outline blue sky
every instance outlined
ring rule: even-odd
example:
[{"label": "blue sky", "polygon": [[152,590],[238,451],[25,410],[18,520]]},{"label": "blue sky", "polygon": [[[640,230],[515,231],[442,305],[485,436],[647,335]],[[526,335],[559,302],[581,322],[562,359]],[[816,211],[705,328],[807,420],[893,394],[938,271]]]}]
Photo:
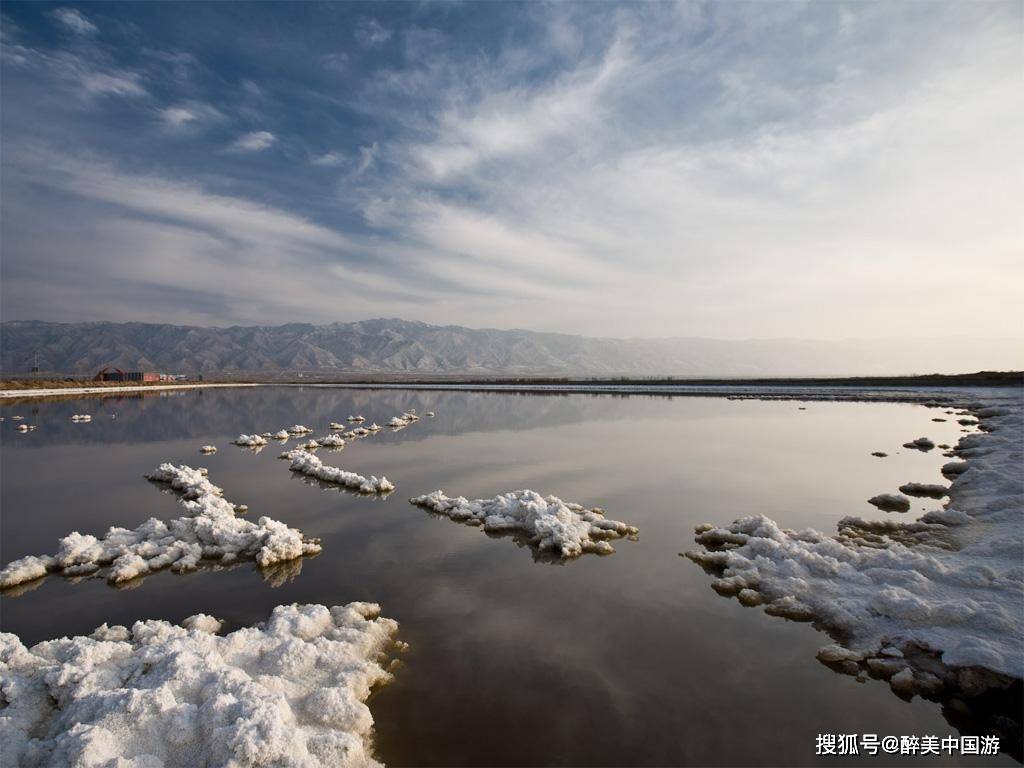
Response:
[{"label": "blue sky", "polygon": [[476,326],[526,328],[612,336],[841,337],[1016,334],[1024,275],[1022,216],[1022,5],[1018,3],[524,3],[101,3],[57,4],[4,2],[2,9],[2,315],[4,319],[125,320],[225,325],[344,321],[383,316]]}]

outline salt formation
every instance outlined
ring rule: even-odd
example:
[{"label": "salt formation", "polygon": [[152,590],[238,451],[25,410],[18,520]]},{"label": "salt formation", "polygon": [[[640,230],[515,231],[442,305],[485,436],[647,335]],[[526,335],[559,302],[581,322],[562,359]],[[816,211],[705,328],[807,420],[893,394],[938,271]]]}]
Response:
[{"label": "salt formation", "polygon": [[[832,662],[843,663],[836,655],[848,652],[855,666],[892,648],[910,655],[913,649],[928,653],[945,672],[942,677],[912,664],[891,681],[904,693],[934,693],[935,686],[967,686],[978,675],[1024,678],[1024,540],[1021,528],[1024,488],[1021,435],[1024,430],[1024,403],[1019,392],[987,394],[983,402],[972,404],[985,430],[962,437],[956,451],[968,464],[953,480],[945,510],[930,512],[914,523],[870,523],[856,519],[841,520],[838,538],[812,530],[792,531],[761,515],[742,518],[725,527],[699,526],[696,538],[702,549],[685,554],[717,576],[712,586],[722,595],[735,595],[747,604],[764,603],[769,614],[817,622],[843,645],[822,650]],[[857,529],[857,539],[846,531]]]},{"label": "salt formation", "polygon": [[290,436],[288,430],[282,429],[272,435],[273,439],[280,440],[288,440]]},{"label": "salt formation", "polygon": [[210,445],[203,445],[200,449],[200,453],[207,454],[212,454],[217,452],[216,446]]},{"label": "salt formation", "polygon": [[261,447],[267,445],[267,440],[258,434],[246,435],[248,434],[241,434],[233,441],[235,445],[243,447]]},{"label": "salt formation", "polygon": [[360,423],[366,420],[364,416],[360,415],[354,416],[350,415],[346,421]]},{"label": "salt formation", "polygon": [[941,469],[942,474],[947,477],[953,477],[963,473],[969,468],[969,463],[964,461],[956,461],[944,464]]},{"label": "salt formation", "polygon": [[168,567],[177,572],[197,569],[201,560],[216,560],[225,565],[240,559],[254,559],[260,567],[319,552],[321,548],[318,541],[304,538],[301,532],[264,516],[255,523],[236,517],[236,507],[222,497],[223,491],[207,479],[205,470],[163,463],[147,479],[166,483],[182,494],[181,502],[188,514],[165,523],[153,517],[133,530],[112,526],[102,538],[74,532],[59,541],[57,554],[52,556],[28,556],[12,562],[0,571],[0,588],[6,588],[55,572],[67,576],[89,575],[109,566],[107,580],[111,583],[123,582]]},{"label": "salt formation", "polygon": [[343,430],[347,428],[347,426],[341,423],[333,421],[329,423],[329,429],[334,430]]},{"label": "salt formation", "polygon": [[349,432],[347,432],[345,436],[351,438],[363,438],[368,436],[372,433],[369,429],[362,427],[357,427]]},{"label": "salt formation", "polygon": [[374,422],[367,429],[371,432],[375,432],[379,431],[383,428]]},{"label": "salt formation", "polygon": [[312,439],[305,443],[298,444],[296,448],[309,451],[315,450],[320,447],[320,443],[314,439]]},{"label": "salt formation", "polygon": [[317,441],[321,446],[333,448],[341,448],[345,446],[345,439],[339,435],[332,434],[318,439]]},{"label": "salt formation", "polygon": [[911,496],[922,497],[941,498],[947,495],[949,489],[944,486],[936,484],[928,484],[912,482],[900,486],[899,489],[901,493]]},{"label": "salt formation", "polygon": [[88,414],[76,414],[71,417],[72,422],[90,422],[92,417]]},{"label": "salt formation", "polygon": [[407,426],[409,422],[401,418],[397,417],[392,417],[387,426],[398,429]]},{"label": "salt formation", "polygon": [[882,510],[904,512],[909,511],[911,501],[904,496],[895,494],[880,494],[868,499],[868,502]]},{"label": "salt formation", "polygon": [[532,545],[543,551],[551,551],[563,558],[577,557],[585,552],[607,554],[615,551],[608,540],[637,534],[637,529],[622,522],[606,519],[599,508],[587,509],[578,504],[565,502],[554,496],[543,497],[533,490],[521,490],[504,493],[490,499],[469,500],[464,497],[448,497],[440,489],[432,493],[410,499],[411,503],[428,509],[469,525],[480,526],[487,532],[518,532],[524,534]]},{"label": "salt formation", "polygon": [[17,428],[17,431],[26,433],[30,430],[29,429],[28,425],[23,424],[19,424]]},{"label": "salt formation", "polygon": [[378,479],[375,475],[368,478],[358,474],[326,465],[315,455],[305,451],[296,450],[288,453],[286,458],[291,461],[290,470],[326,482],[343,486],[364,493],[384,494],[393,491],[395,487],[385,476]]},{"label": "salt formation", "polygon": [[286,430],[287,433],[291,435],[302,435],[307,434],[313,432],[311,428],[301,425],[296,424]]},{"label": "salt formation", "polygon": [[426,414],[427,417],[431,418],[435,417],[435,412],[431,411],[427,411]]},{"label": "salt formation", "polygon": [[5,765],[33,768],[40,766],[118,766],[144,768],[163,766],[380,766],[372,757],[372,716],[365,702],[373,689],[393,679],[385,667],[399,625],[380,616],[377,604],[351,603],[345,606],[301,605],[277,606],[266,623],[219,636],[220,621],[202,614],[188,618],[179,627],[160,620],[138,621],[132,627],[102,625],[90,635],[46,641],[27,649],[14,634],[0,633],[0,725]]},{"label": "salt formation", "polygon": [[904,443],[902,447],[916,449],[923,451],[929,451],[935,447],[935,443],[926,437],[920,437],[913,441]]},{"label": "salt formation", "polygon": [[875,451],[870,455],[877,457],[887,457],[888,455],[887,453],[879,451]]}]

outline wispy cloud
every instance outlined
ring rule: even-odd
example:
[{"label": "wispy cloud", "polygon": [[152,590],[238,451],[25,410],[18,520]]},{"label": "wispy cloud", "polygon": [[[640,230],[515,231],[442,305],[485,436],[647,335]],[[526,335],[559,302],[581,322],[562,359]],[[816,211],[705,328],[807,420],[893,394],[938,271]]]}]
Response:
[{"label": "wispy cloud", "polygon": [[337,167],[341,165],[345,162],[346,158],[344,154],[336,151],[330,151],[312,156],[309,161],[311,165],[322,167]]},{"label": "wispy cloud", "polygon": [[384,27],[380,22],[372,18],[360,20],[355,29],[355,35],[357,40],[361,44],[369,47],[381,45],[391,39],[392,35],[392,31]]},{"label": "wispy cloud", "polygon": [[210,105],[199,102],[184,102],[161,108],[157,110],[158,119],[170,130],[185,131],[197,129],[212,122],[225,119],[224,114]]},{"label": "wispy cloud", "polygon": [[240,137],[232,144],[232,148],[236,150],[249,152],[260,151],[268,148],[274,144],[277,140],[274,134],[267,131],[258,131],[248,133]]},{"label": "wispy cloud", "polygon": [[74,8],[66,7],[62,7],[52,11],[51,16],[65,28],[77,34],[84,35],[92,35],[98,32],[99,28],[80,12]]}]

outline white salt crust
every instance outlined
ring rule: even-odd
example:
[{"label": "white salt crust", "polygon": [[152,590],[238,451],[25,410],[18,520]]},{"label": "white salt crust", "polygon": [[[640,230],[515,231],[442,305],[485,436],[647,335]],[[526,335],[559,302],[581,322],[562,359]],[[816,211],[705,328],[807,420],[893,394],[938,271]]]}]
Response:
[{"label": "white salt crust", "polygon": [[293,766],[304,768],[327,766],[376,766],[371,745],[373,718],[365,703],[372,689],[389,681],[392,677],[382,664],[394,647],[397,622],[379,616],[379,606],[369,603],[351,603],[345,606],[301,605],[277,606],[266,623],[219,636],[221,621],[202,614],[188,618],[179,627],[159,620],[139,621],[131,627],[103,625],[90,635],[46,641],[27,649],[14,634],[0,633],[0,742],[3,746],[3,765],[22,768],[69,766],[76,768],[157,768],[177,766]]},{"label": "white salt crust", "polygon": [[614,549],[608,540],[636,535],[638,529],[625,523],[606,519],[600,509],[587,509],[578,504],[565,502],[554,496],[545,497],[532,490],[521,490],[504,493],[489,499],[468,500],[464,497],[448,497],[440,489],[432,493],[412,498],[410,502],[469,525],[482,526],[485,531],[522,533],[539,550],[552,552],[563,558],[572,558],[587,552],[602,554],[612,553]]},{"label": "white salt crust", "polygon": [[386,477],[364,476],[338,468],[323,464],[317,456],[307,451],[301,450],[293,450],[282,456],[290,461],[290,470],[326,482],[346,487],[363,493],[374,494],[383,494],[392,492],[395,487]]}]

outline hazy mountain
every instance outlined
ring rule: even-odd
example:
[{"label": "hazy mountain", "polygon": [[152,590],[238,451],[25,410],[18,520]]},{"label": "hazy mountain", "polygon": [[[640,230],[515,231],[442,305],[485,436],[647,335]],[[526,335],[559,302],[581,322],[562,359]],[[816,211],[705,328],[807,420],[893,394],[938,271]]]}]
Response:
[{"label": "hazy mountain", "polygon": [[420,373],[634,375],[726,376],[892,374],[1024,368],[1024,342],[1018,339],[954,340],[859,340],[836,342],[796,340],[719,340],[699,338],[645,339],[610,339],[516,330],[471,329],[457,326],[437,326],[394,319],[377,319],[359,322],[322,325],[292,324],[278,326],[213,328],[140,323],[56,323],[17,320],[0,324],[0,367],[7,374],[27,372],[36,360],[41,371],[84,375],[110,364],[126,369],[218,375],[299,372],[327,375],[349,373]]}]

